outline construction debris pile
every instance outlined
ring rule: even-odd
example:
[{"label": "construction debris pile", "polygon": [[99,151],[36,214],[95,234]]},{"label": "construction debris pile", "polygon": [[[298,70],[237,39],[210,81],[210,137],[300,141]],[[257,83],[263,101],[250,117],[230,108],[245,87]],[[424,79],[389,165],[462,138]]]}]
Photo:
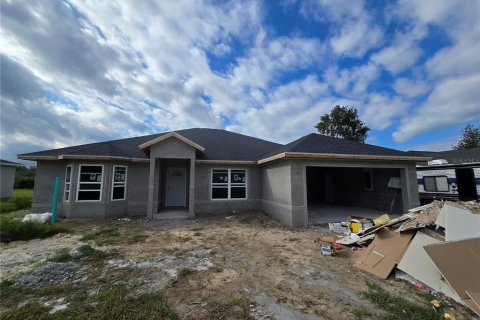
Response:
[{"label": "construction debris pile", "polygon": [[332,246],[339,244],[361,247],[354,263],[356,267],[385,279],[394,271],[396,277],[404,279],[413,283],[418,287],[422,287],[434,294],[439,292],[467,306],[480,316],[480,205],[475,202],[449,202],[435,201],[427,205],[412,209],[406,214],[394,219],[390,219],[387,214],[372,220],[353,216],[348,222],[329,224],[330,230],[338,234],[339,239],[332,242]]}]

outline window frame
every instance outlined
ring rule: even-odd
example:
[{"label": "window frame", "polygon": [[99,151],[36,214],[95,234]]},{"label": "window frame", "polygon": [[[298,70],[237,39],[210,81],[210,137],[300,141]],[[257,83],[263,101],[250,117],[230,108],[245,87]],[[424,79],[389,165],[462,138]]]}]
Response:
[{"label": "window frame", "polygon": [[[363,176],[364,190],[369,191],[373,191],[374,189],[374,185],[373,172],[372,168],[364,168],[363,171]],[[366,173],[368,173],[370,181],[370,187],[367,187],[365,177],[366,179]]]},{"label": "window frame", "polygon": [[[71,165],[67,165],[66,167],[64,183],[63,198],[64,202],[69,202],[71,201],[71,197],[70,196],[72,192],[72,186],[73,170],[73,166]],[[68,182],[67,181],[67,174],[69,167],[70,169],[70,178]],[[68,191],[68,199],[66,199],[67,190],[66,186],[68,185],[69,186]]]},{"label": "window frame", "polygon": [[[448,182],[448,177],[445,175],[434,175],[432,176],[423,176],[422,179],[423,184],[423,188],[425,192],[450,192],[450,185]],[[445,178],[447,181],[447,185],[448,189],[446,190],[438,190],[437,179],[438,178]],[[434,183],[435,187],[435,190],[428,190],[426,189],[425,178],[433,178]]]},{"label": "window frame", "polygon": [[[112,172],[112,179],[111,192],[111,196],[110,200],[113,202],[114,201],[125,201],[126,199],[127,187],[128,167],[127,165],[113,165]],[[115,183],[120,184],[123,184],[124,190],[123,198],[121,199],[113,199],[115,184]],[[118,168],[125,168],[125,180],[123,183],[121,182],[115,182],[115,169]]]},{"label": "window frame", "polygon": [[[244,200],[248,200],[248,182],[249,180],[248,169],[244,168],[212,168],[210,175],[210,186],[209,190],[210,194],[210,201],[234,201],[238,200],[242,201]],[[227,171],[228,179],[228,183],[213,183],[213,172],[218,170]],[[226,184],[227,191],[227,198],[213,198],[212,193],[214,186],[221,186]],[[236,170],[240,170],[245,172],[245,183],[231,183],[231,172]],[[231,187],[242,187],[245,187],[245,198],[231,198]]]},{"label": "window frame", "polygon": [[[105,179],[105,175],[104,164],[79,164],[78,175],[77,183],[76,202],[102,202],[103,184]],[[100,195],[99,200],[79,200],[79,193],[82,191],[89,191],[87,190],[80,190],[80,184],[98,184],[98,182],[80,182],[81,175],[81,171],[82,167],[98,167],[98,166],[102,168],[102,178],[100,182],[100,190],[89,190],[92,191],[99,191]]]}]

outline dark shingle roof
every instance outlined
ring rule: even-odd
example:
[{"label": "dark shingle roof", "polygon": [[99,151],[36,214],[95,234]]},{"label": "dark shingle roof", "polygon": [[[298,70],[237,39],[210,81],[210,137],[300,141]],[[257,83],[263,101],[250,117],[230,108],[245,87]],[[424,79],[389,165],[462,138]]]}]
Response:
[{"label": "dark shingle roof", "polygon": [[334,154],[360,155],[377,156],[409,156],[405,152],[396,150],[347,140],[314,133],[312,133],[283,146],[266,156],[269,157],[280,153],[287,152],[313,153]]},{"label": "dark shingle roof", "polygon": [[431,157],[436,160],[437,159],[444,159],[448,161],[448,163],[454,164],[469,163],[480,162],[480,147],[473,148],[457,150],[452,150],[436,152],[432,151],[408,151],[409,154],[416,156],[427,156]]},{"label": "dark shingle roof", "polygon": [[[227,160],[250,161],[256,161],[264,155],[281,146],[280,144],[240,134],[218,129],[193,128],[189,129],[174,131],[201,146],[205,147],[205,151],[197,156],[197,159],[206,160]],[[133,158],[149,158],[145,152],[138,148],[139,145],[161,136],[170,132],[156,134],[124,139],[89,144],[37,152],[19,155],[20,156],[47,156],[70,155],[83,155],[106,156]]]},{"label": "dark shingle roof", "polygon": [[[175,131],[175,132],[205,148],[204,152],[197,155],[198,160],[221,160],[254,161],[267,158],[285,152],[296,152],[330,154],[365,155],[370,156],[411,156],[406,152],[365,144],[313,133],[305,136],[286,145],[283,145],[252,137],[219,129],[195,128]],[[54,156],[65,155],[74,156],[78,155],[89,156],[104,156],[149,159],[147,153],[140,149],[139,145],[166,134],[170,132],[117,140],[88,144],[19,155],[19,157],[26,156]]]},{"label": "dark shingle roof", "polygon": [[25,165],[16,162],[0,159],[0,165],[6,165],[19,167],[23,167]]}]

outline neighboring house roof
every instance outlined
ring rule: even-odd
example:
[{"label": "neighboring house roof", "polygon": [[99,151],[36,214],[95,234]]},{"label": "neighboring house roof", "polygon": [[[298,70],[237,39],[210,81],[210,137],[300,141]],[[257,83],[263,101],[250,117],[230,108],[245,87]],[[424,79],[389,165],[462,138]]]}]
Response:
[{"label": "neighboring house roof", "polygon": [[405,160],[424,161],[429,159],[420,159],[401,151],[346,140],[312,133],[290,143],[283,145],[252,137],[219,129],[194,128],[145,136],[89,144],[58,149],[49,150],[19,155],[19,158],[28,160],[53,159],[80,159],[84,158],[113,159],[118,158],[136,160],[148,160],[149,156],[146,151],[148,147],[165,139],[174,137],[198,149],[197,160],[201,160],[267,162],[282,157],[299,157],[303,155],[313,154],[327,158],[336,158],[353,156],[365,159],[379,159],[383,157],[392,160]]},{"label": "neighboring house roof", "polygon": [[6,160],[0,159],[0,165],[10,166],[19,167],[24,167],[24,165],[19,163],[14,162]]},{"label": "neighboring house roof", "polygon": [[476,147],[474,148],[463,149],[457,150],[452,150],[436,152],[432,151],[408,151],[409,154],[416,156],[423,156],[432,157],[434,160],[441,159],[447,160],[449,164],[454,164],[471,163],[480,162],[480,147]]}]

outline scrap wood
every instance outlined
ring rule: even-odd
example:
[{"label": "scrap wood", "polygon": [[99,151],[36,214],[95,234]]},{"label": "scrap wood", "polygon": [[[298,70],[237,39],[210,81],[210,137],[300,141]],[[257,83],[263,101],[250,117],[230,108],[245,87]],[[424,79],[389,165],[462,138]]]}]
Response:
[{"label": "scrap wood", "polygon": [[443,206],[443,202],[439,201],[434,201],[427,205],[412,209],[410,209],[408,213],[404,215],[409,217],[409,219],[400,225],[397,230],[399,232],[415,229],[421,228],[433,225],[437,219],[441,209]]}]

